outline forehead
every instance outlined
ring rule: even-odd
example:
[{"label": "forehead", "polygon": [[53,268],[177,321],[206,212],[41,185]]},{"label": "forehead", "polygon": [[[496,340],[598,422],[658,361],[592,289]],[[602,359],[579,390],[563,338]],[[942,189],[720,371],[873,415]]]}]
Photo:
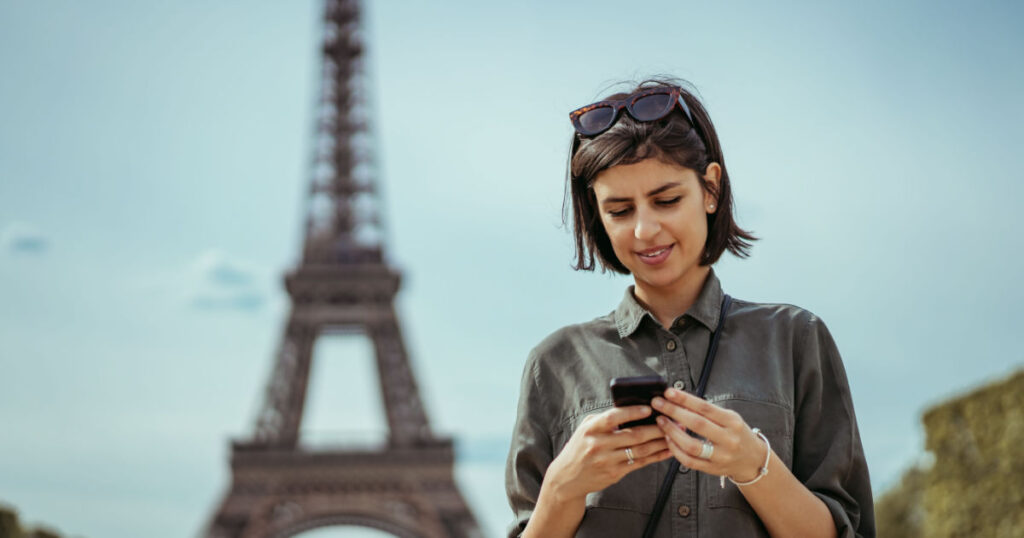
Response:
[{"label": "forehead", "polygon": [[699,186],[698,174],[692,169],[654,159],[646,159],[636,163],[613,166],[599,173],[593,183],[593,189],[599,200],[607,196],[622,197],[637,197],[644,196],[652,190],[661,188],[667,184],[676,184],[680,187],[690,187]]}]

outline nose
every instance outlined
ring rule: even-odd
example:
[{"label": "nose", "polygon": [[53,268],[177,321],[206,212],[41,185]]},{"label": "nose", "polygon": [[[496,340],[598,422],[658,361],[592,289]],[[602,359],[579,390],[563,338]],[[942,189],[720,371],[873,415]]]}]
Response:
[{"label": "nose", "polygon": [[660,231],[660,224],[653,212],[649,211],[637,210],[637,218],[634,231],[635,238],[642,241],[652,240]]}]

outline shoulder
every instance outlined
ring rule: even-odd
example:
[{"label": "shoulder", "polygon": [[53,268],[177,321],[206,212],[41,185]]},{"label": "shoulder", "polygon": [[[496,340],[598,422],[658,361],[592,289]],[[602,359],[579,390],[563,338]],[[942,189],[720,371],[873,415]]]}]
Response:
[{"label": "shoulder", "polygon": [[[554,405],[561,400],[567,389],[578,376],[578,371],[588,356],[594,356],[594,349],[601,346],[605,338],[618,337],[611,313],[586,322],[564,326],[548,335],[532,348],[524,365],[520,399],[541,402],[545,405]],[[557,415],[558,411],[550,410],[551,417]]]},{"label": "shoulder", "polygon": [[537,370],[557,368],[561,365],[572,362],[588,349],[600,343],[619,338],[612,312],[585,322],[567,325],[556,330],[545,337],[531,350],[526,367]]},{"label": "shoulder", "polygon": [[849,385],[841,355],[831,334],[824,321],[814,313],[804,308],[786,303],[758,303],[734,299],[724,338],[732,334],[740,343],[741,348],[755,350],[776,350],[777,358],[791,370],[796,400],[795,407],[800,409],[805,397],[811,396],[811,401],[820,401],[814,398],[840,399],[846,408],[851,408],[849,402]]},{"label": "shoulder", "polygon": [[767,347],[785,350],[792,359],[796,377],[807,376],[817,377],[824,376],[833,377],[839,385],[846,386],[845,368],[835,340],[825,322],[815,313],[795,305],[783,303],[757,303],[735,299],[726,324],[743,340],[764,344],[772,344]]},{"label": "shoulder", "polygon": [[798,370],[802,367],[815,368],[822,362],[837,362],[841,360],[833,338],[824,321],[812,311],[792,304],[784,303],[763,303],[734,299],[727,318],[725,335],[749,344],[752,349],[763,348],[780,350],[786,355],[790,356]]},{"label": "shoulder", "polygon": [[526,365],[539,389],[557,391],[556,386],[569,385],[588,377],[584,373],[602,369],[608,358],[621,355],[623,342],[615,322],[614,311],[585,322],[567,325],[556,330],[545,337],[531,350]]},{"label": "shoulder", "polygon": [[787,303],[778,303],[756,302],[734,298],[728,314],[727,323],[736,326],[769,328],[775,331],[782,331],[805,337],[810,333],[821,331],[828,331],[824,321],[814,313],[802,307]]},{"label": "shoulder", "polygon": [[808,310],[799,306],[787,303],[771,302],[757,302],[734,298],[728,314],[733,318],[742,318],[747,321],[756,320],[763,320],[767,322],[804,325],[818,318],[815,314]]}]

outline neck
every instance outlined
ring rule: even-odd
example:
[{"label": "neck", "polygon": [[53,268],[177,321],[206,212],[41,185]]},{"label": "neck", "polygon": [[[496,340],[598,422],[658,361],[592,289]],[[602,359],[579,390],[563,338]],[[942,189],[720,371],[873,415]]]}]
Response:
[{"label": "neck", "polygon": [[710,272],[710,266],[698,266],[692,275],[688,275],[670,286],[662,287],[652,287],[641,282],[635,282],[635,298],[651,312],[661,325],[667,329],[680,316],[686,313],[696,301]]}]

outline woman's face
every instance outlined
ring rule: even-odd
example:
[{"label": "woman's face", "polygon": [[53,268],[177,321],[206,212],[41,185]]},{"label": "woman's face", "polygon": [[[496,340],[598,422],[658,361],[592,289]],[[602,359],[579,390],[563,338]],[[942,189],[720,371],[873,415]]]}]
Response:
[{"label": "woman's face", "polygon": [[[602,222],[618,259],[633,275],[639,292],[646,294],[672,293],[691,278],[703,277],[707,270],[699,265],[707,237],[707,215],[717,210],[715,198],[703,189],[695,170],[649,158],[633,164],[615,166],[598,173],[593,188]],[[717,187],[721,168],[716,162],[708,166],[705,179]]]}]

